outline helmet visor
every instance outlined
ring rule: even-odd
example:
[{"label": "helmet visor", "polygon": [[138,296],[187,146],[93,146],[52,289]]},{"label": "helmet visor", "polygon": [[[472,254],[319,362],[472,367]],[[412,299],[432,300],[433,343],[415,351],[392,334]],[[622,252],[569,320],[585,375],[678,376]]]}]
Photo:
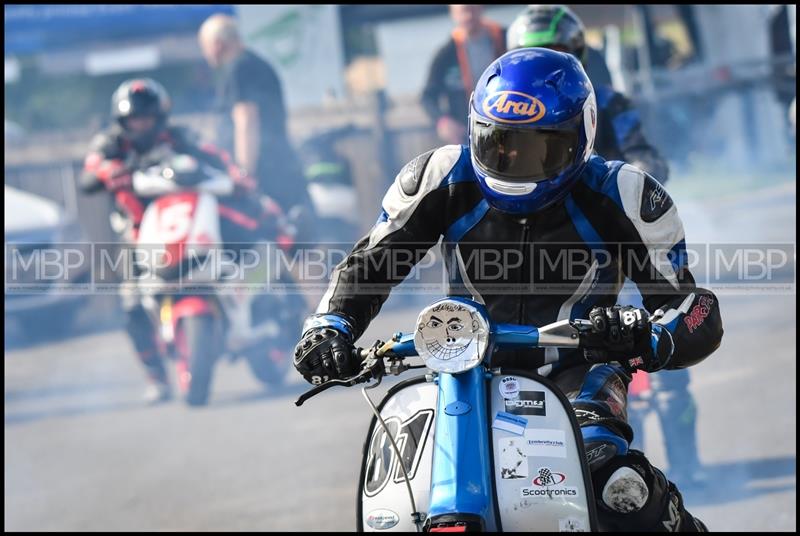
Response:
[{"label": "helmet visor", "polygon": [[483,122],[479,119],[472,121],[471,150],[479,166],[491,176],[511,182],[538,182],[554,178],[575,162],[580,143],[580,117],[553,128],[527,129],[514,128]]}]

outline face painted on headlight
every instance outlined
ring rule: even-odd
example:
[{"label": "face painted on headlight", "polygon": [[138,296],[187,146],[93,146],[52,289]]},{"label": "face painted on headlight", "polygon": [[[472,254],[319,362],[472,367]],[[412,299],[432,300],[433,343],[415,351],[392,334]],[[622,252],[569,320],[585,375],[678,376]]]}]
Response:
[{"label": "face painted on headlight", "polygon": [[463,305],[448,303],[432,308],[418,326],[419,331],[426,348],[431,355],[440,360],[450,360],[463,354],[473,340],[478,329],[478,322],[473,319],[471,313]]},{"label": "face painted on headlight", "polygon": [[447,298],[425,308],[418,316],[414,344],[419,356],[424,360],[427,367],[436,372],[455,374],[466,371],[480,364],[488,347],[491,326],[485,313],[470,301]]}]

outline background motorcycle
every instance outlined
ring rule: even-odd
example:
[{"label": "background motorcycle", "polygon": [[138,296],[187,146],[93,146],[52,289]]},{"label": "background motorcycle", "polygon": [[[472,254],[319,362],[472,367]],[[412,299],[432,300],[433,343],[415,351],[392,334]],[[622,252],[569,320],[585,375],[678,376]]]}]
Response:
[{"label": "background motorcycle", "polygon": [[301,296],[272,291],[264,292],[264,285],[281,281],[262,269],[256,282],[262,288],[254,292],[233,288],[234,283],[242,283],[241,274],[247,259],[235,250],[221,249],[220,214],[225,208],[218,202],[217,197],[230,195],[235,185],[227,174],[199,162],[189,155],[170,155],[163,162],[133,173],[133,186],[138,196],[153,198],[144,212],[134,252],[140,274],[137,282],[143,305],[157,328],[166,353],[176,361],[179,388],[189,405],[202,405],[208,402],[214,366],[219,356],[234,360],[244,355],[255,376],[264,384],[276,386],[282,383],[290,364],[290,339],[283,340],[282,335],[301,323],[304,307]]}]

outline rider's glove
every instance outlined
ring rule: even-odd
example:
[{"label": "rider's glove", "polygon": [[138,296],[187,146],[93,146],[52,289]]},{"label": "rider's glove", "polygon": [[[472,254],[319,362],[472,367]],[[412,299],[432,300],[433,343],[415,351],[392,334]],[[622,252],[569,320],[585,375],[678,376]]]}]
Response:
[{"label": "rider's glove", "polygon": [[234,195],[251,195],[256,194],[258,187],[258,180],[250,174],[245,169],[232,164],[228,166],[228,172],[234,183]]},{"label": "rider's glove", "polygon": [[344,319],[335,315],[316,315],[309,318],[305,323],[303,336],[295,348],[294,357],[294,366],[310,384],[318,385],[333,379],[347,378],[358,374],[361,360],[356,354],[349,328],[349,323]]},{"label": "rider's glove", "polygon": [[668,364],[674,350],[672,338],[668,330],[662,326],[650,322],[647,311],[630,306],[616,306],[610,307],[594,307],[589,314],[589,319],[592,325],[591,333],[587,334],[582,343],[586,360],[593,363],[602,363],[616,361],[629,372],[641,369],[651,373],[663,368]]}]

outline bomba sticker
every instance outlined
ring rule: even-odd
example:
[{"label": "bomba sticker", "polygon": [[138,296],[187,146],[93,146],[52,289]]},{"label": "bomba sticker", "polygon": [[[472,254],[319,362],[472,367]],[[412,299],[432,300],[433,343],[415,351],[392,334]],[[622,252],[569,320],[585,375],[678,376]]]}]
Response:
[{"label": "bomba sticker", "polygon": [[516,399],[505,399],[505,411],[517,415],[533,415],[546,416],[545,401],[545,393],[538,391],[521,391]]}]

